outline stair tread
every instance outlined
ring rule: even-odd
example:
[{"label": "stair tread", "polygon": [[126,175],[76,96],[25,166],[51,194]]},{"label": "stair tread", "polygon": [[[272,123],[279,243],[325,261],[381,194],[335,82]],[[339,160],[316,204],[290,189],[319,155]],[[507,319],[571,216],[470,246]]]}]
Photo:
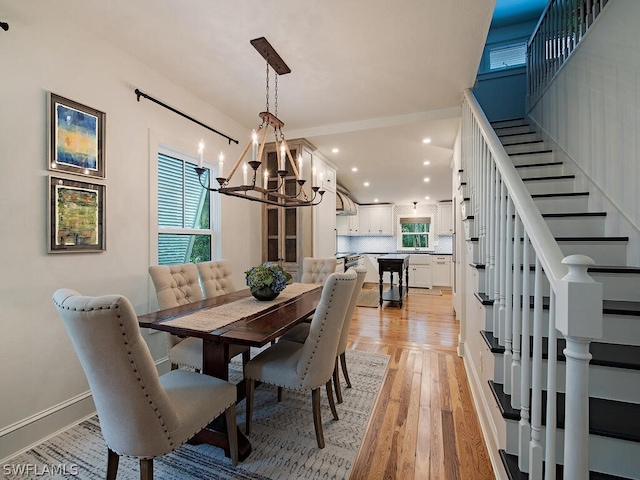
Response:
[{"label": "stair tread", "polygon": [[[508,153],[509,156],[516,156],[533,155],[553,153],[553,150],[549,149],[544,149],[546,150],[542,150],[528,151],[520,152]],[[506,146],[511,146],[530,143],[537,143],[535,142],[525,142],[521,143],[517,143],[505,145]]]},{"label": "stair tread", "polygon": [[535,163],[529,164],[515,165],[513,166],[517,169],[522,169],[539,167],[543,167],[554,166],[563,165],[563,162],[559,161],[551,161],[549,162]]},{"label": "stair tread", "polygon": [[530,196],[534,199],[541,198],[560,197],[583,196],[588,196],[590,192],[563,192],[561,193],[551,193],[537,194],[533,194]]},{"label": "stair tread", "polygon": [[[590,345],[590,352],[592,356],[590,363],[594,365],[635,370],[640,370],[640,346],[606,343],[594,341]],[[492,332],[482,330],[481,335],[493,353],[503,354],[505,350],[503,346],[499,344],[498,339],[493,336]],[[565,338],[557,338],[557,360],[564,362],[565,358],[563,351],[566,345]],[[543,359],[548,359],[548,338],[543,336],[542,355]],[[531,337],[530,343],[531,348],[533,340]]]},{"label": "stair tread", "polygon": [[[640,442],[640,404],[590,397],[589,402],[589,415],[590,433],[596,435],[636,442]],[[503,385],[489,380],[489,385],[498,404],[503,418],[518,421],[520,417],[520,410],[511,408],[511,396],[503,392]],[[565,419],[565,393],[557,392],[557,428],[563,428]],[[546,425],[546,391],[542,391],[542,424]]]},{"label": "stair tread", "polygon": [[523,182],[540,181],[554,180],[575,179],[575,175],[571,174],[570,174],[565,175],[546,176],[540,177],[534,177],[526,178],[522,179]]},{"label": "stair tread", "polygon": [[[518,458],[516,455],[510,454],[500,448],[499,453],[504,466],[510,480],[529,480],[529,474],[520,471],[518,464]],[[589,480],[630,480],[623,477],[621,477],[603,473],[590,471],[589,474]],[[557,463],[556,468],[556,478],[561,479],[563,478],[563,466]]]}]

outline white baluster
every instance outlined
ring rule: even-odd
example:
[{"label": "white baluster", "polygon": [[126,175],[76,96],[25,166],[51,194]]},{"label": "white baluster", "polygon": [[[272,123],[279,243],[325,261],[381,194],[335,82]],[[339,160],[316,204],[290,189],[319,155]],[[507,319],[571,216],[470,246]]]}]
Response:
[{"label": "white baluster", "polygon": [[[532,480],[541,480],[543,468],[543,451],[541,442],[542,436],[542,355],[543,314],[542,277],[541,268],[539,260],[536,255],[535,263],[534,282],[534,308],[533,335],[532,376],[531,411],[531,438],[529,446],[529,478]],[[526,301],[529,301],[528,296]]]},{"label": "white baluster", "polygon": [[513,318],[512,314],[513,296],[513,277],[516,267],[513,263],[513,224],[512,220],[513,212],[513,204],[510,198],[507,198],[506,218],[505,219],[506,224],[505,245],[505,253],[504,284],[503,292],[504,304],[504,326],[505,348],[503,357],[504,387],[505,392],[512,396],[511,364],[512,362],[512,329]]},{"label": "white baluster", "polygon": [[556,446],[557,424],[557,333],[555,326],[555,293],[551,291],[550,298],[548,336],[548,356],[547,379],[547,400],[546,423],[545,450],[545,460],[546,464],[545,475],[545,480],[556,480]]},{"label": "white baluster", "polygon": [[521,404],[521,416],[519,424],[519,442],[518,455],[519,469],[524,472],[529,472],[529,449],[528,447],[531,434],[529,420],[529,407],[530,403],[529,390],[531,374],[530,367],[530,331],[529,314],[530,310],[529,301],[529,270],[530,266],[529,255],[530,251],[528,235],[526,229],[524,229],[522,246],[523,250],[523,262],[524,268],[527,274],[523,276],[522,287],[522,327],[521,348],[522,352],[521,359],[521,390],[520,394]]},{"label": "white baluster", "polygon": [[514,268],[512,296],[513,340],[512,344],[513,352],[513,358],[511,368],[512,387],[511,402],[512,409],[520,409],[520,396],[521,392],[520,388],[521,376],[521,339],[520,341],[522,327],[521,306],[520,296],[522,292],[522,277],[529,274],[529,270],[528,266],[522,266],[522,274],[519,273],[521,268],[521,255],[520,230],[521,222],[517,211],[515,212],[514,227],[513,260]]}]

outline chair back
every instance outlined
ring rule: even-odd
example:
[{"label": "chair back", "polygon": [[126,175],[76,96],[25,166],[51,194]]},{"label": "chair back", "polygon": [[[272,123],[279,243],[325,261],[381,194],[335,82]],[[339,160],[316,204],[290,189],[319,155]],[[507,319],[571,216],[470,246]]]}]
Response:
[{"label": "chair back", "polygon": [[81,296],[71,289],[60,289],[53,294],[53,301],[68,333],[89,383],[99,418],[103,436],[109,448],[119,454],[144,457],[168,453],[173,449],[171,435],[178,426],[179,420],[166,392],[161,386],[156,367],[147,345],[141,335],[136,315],[131,304],[125,297],[118,295],[95,297]]},{"label": "chair back", "polygon": [[308,336],[303,346],[297,362],[296,370],[301,379],[301,388],[314,389],[325,385],[331,377],[334,369],[337,349],[341,334],[345,316],[357,279],[356,271],[352,270],[344,273],[333,273],[329,275],[323,287],[321,298],[310,324]]},{"label": "chair back", "polygon": [[230,262],[226,260],[213,261],[201,262],[196,264],[205,298],[209,298],[236,291],[236,288],[232,280],[232,272]]},{"label": "chair back", "polygon": [[359,266],[348,269],[352,269],[356,272],[357,278],[353,292],[348,306],[346,311],[340,339],[338,345],[337,354],[340,355],[345,352],[348,341],[348,336],[352,318],[358,299],[358,298],[363,286],[367,271],[366,267],[362,266]]},{"label": "chair back", "polygon": [[305,257],[303,260],[303,266],[301,279],[301,283],[307,283],[324,284],[329,275],[335,273],[336,269],[337,261],[335,257],[316,258],[310,257]]},{"label": "chair back", "polygon": [[[204,296],[199,281],[198,271],[196,265],[192,263],[183,264],[150,266],[149,273],[152,279],[156,292],[159,308],[164,309],[170,308],[198,301],[204,300]],[[167,348],[170,349],[181,341],[180,337],[166,333],[165,337],[167,341]]]},{"label": "chair back", "polygon": [[149,273],[154,284],[160,309],[166,309],[189,303],[203,300],[204,296],[199,282],[198,271],[196,265],[192,263],[185,264],[150,266]]}]

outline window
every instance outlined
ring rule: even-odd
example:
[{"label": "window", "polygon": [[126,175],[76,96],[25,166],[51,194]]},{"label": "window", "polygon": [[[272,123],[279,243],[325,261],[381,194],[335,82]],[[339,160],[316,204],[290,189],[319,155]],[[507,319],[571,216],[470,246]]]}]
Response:
[{"label": "window", "polygon": [[526,62],[526,43],[519,44],[511,45],[495,48],[489,52],[490,71],[495,70],[524,65]]},{"label": "window", "polygon": [[[211,192],[201,187],[195,170],[196,164],[177,155],[170,155],[159,152],[157,174],[158,228],[158,264],[163,265],[204,261],[211,260],[213,232],[211,214]],[[203,181],[207,185],[210,172],[207,168]]]},{"label": "window", "polygon": [[400,234],[398,237],[398,249],[410,249],[433,250],[433,233],[431,230],[431,217],[400,217],[399,221],[400,225]]}]

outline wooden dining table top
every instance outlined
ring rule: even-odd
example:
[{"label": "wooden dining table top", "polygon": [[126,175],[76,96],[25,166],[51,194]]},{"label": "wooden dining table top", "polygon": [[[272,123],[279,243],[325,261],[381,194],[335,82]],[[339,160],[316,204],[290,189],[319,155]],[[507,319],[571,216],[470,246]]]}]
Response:
[{"label": "wooden dining table top", "polygon": [[[141,327],[164,331],[175,335],[195,337],[218,343],[236,344],[257,347],[263,346],[282,335],[288,330],[305,319],[314,312],[320,300],[322,289],[322,285],[317,285],[295,297],[280,303],[262,302],[265,306],[258,311],[243,317],[227,325],[208,331],[188,327],[188,316],[193,313],[206,311],[212,315],[216,316],[216,307],[232,304],[246,298],[251,297],[250,289],[246,289],[196,302],[191,303],[138,316],[138,320]],[[184,317],[178,326],[172,321]]]}]

